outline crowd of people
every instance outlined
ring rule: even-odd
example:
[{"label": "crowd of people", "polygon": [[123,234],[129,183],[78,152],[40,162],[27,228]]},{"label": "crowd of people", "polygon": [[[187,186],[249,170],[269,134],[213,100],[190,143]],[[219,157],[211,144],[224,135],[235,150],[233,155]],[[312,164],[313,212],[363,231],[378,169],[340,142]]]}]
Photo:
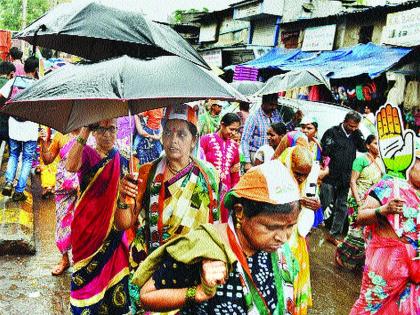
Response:
[{"label": "crowd of people", "polygon": [[[146,312],[173,314],[307,314],[313,303],[310,273],[310,245],[307,241],[311,228],[324,226],[326,240],[336,246],[334,261],[338,266],[352,270],[363,270],[362,288],[350,314],[418,314],[420,310],[420,270],[419,249],[420,155],[416,153],[407,181],[388,176],[379,154],[378,135],[369,135],[365,140],[359,128],[362,116],[354,111],[348,112],[342,122],[330,128],[318,139],[318,120],[297,111],[290,122],[283,121],[278,109],[278,94],[263,95],[261,106],[250,114],[249,104],[241,103],[237,112],[225,112],[226,102],[207,100],[200,115],[196,105],[180,104],[124,117],[104,120],[64,135],[34,123],[9,117],[1,139],[9,142],[9,157],[2,194],[16,202],[25,201],[26,182],[32,169],[37,168],[34,157],[40,162],[41,184],[54,174],[54,189],[43,191],[56,197],[56,243],[62,257],[51,273],[58,277],[72,265],[70,301],[72,314],[142,314]],[[4,102],[37,79],[38,60],[32,57],[23,62],[23,73],[18,73],[19,52],[11,51],[12,62],[0,63],[0,73],[3,79],[0,94]],[[22,166],[18,180],[14,186],[18,159],[22,152]]]}]

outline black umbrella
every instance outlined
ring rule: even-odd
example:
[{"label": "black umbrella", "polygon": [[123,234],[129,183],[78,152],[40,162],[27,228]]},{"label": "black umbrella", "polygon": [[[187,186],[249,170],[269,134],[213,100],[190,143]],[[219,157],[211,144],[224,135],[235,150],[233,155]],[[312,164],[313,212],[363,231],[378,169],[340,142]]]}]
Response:
[{"label": "black umbrella", "polygon": [[78,65],[67,65],[49,74],[25,90],[3,108],[5,113],[48,126],[65,133],[69,132],[77,128],[102,120],[140,112],[169,105],[208,99],[217,99],[231,101],[247,101],[244,97],[227,83],[209,71],[177,56],[163,56],[148,60],[142,60],[135,58],[124,56],[114,59],[92,64]]},{"label": "black umbrella", "polygon": [[176,32],[168,26],[146,19],[143,14],[110,7],[93,2],[88,4],[79,2],[61,4],[48,12],[19,33],[14,37],[27,41],[32,44],[61,51],[82,57],[93,61],[97,61],[125,55],[140,58],[154,57],[164,55],[176,55],[208,69],[210,68],[200,55]]}]

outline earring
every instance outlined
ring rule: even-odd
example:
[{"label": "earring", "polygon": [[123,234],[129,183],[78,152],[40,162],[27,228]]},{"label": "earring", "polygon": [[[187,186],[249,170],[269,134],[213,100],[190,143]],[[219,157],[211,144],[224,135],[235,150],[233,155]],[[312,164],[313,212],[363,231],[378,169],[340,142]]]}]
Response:
[{"label": "earring", "polygon": [[241,220],[237,217],[236,216],[235,228],[239,230],[240,228],[241,230]]}]

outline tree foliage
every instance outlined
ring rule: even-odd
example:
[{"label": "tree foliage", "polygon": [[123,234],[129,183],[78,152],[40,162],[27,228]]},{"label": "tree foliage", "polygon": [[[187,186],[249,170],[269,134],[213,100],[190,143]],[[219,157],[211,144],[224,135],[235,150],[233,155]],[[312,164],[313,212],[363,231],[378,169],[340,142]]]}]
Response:
[{"label": "tree foliage", "polygon": [[185,20],[185,19],[184,15],[187,14],[203,12],[207,12],[209,11],[208,8],[205,7],[200,10],[192,8],[187,10],[175,10],[172,14],[172,21],[177,24],[182,24]]},{"label": "tree foliage", "polygon": [[[22,17],[22,0],[0,0],[0,29],[7,29],[16,31],[21,30],[23,24]],[[50,7],[50,0],[27,0],[27,25],[34,21],[46,12]]]}]

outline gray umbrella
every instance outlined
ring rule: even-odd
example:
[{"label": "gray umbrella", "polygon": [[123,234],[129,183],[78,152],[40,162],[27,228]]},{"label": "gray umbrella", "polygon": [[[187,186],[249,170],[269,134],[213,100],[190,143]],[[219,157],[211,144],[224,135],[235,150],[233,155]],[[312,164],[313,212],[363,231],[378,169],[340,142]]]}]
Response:
[{"label": "gray umbrella", "polygon": [[330,83],[327,76],[314,69],[309,69],[307,70],[295,71],[291,71],[281,75],[277,75],[269,79],[266,84],[255,94],[259,96],[276,93],[283,91],[289,90],[294,88],[310,86],[317,85],[325,85],[329,89],[331,89]]},{"label": "gray umbrella", "polygon": [[85,58],[93,61],[97,61],[125,55],[139,58],[154,57],[164,55],[176,55],[209,69],[210,68],[200,55],[176,32],[168,26],[146,19],[143,14],[127,10],[122,10],[95,3],[83,3],[79,1],[77,2],[61,4],[48,12],[19,33],[14,37],[27,41],[32,44],[61,51]]},{"label": "gray umbrella", "polygon": [[229,84],[232,86],[245,96],[250,96],[257,92],[257,91],[261,89],[264,84],[263,82],[255,81],[234,81]]},{"label": "gray umbrella", "polygon": [[173,104],[209,99],[246,101],[245,97],[238,92],[228,84],[209,71],[177,56],[163,56],[148,60],[142,60],[135,58],[125,56],[93,64],[79,65],[67,65],[49,74],[26,89],[4,107],[3,111],[11,115],[43,124],[65,133],[75,129],[104,119],[125,116],[130,112],[136,113]]}]

